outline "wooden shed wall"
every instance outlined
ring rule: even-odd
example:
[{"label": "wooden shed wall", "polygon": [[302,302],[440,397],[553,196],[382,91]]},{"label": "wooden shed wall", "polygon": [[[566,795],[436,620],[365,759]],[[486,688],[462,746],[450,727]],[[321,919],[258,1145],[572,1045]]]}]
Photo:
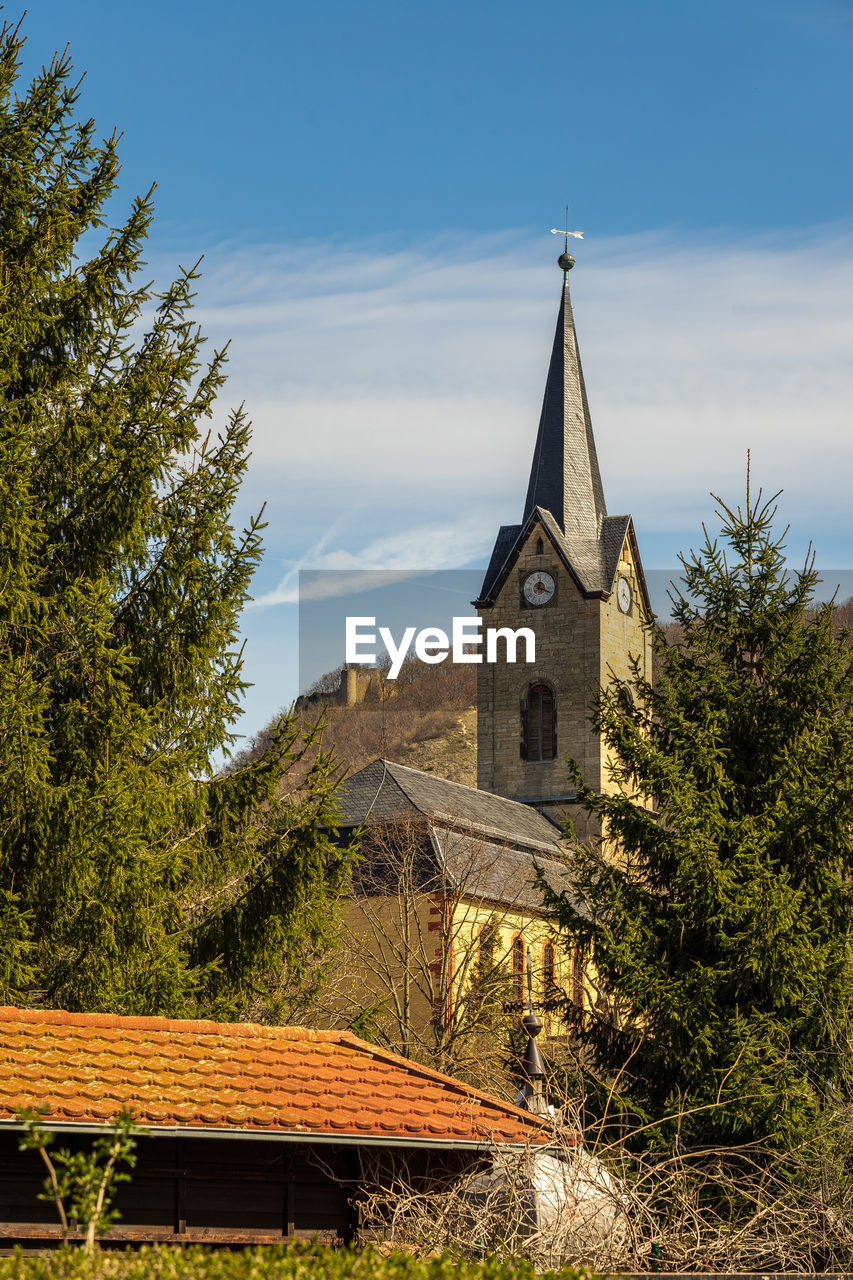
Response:
[{"label": "wooden shed wall", "polygon": [[[129,1182],[117,1186],[114,1204],[121,1219],[104,1240],[117,1245],[153,1242],[228,1244],[271,1243],[286,1237],[315,1237],[341,1243],[352,1238],[357,1228],[356,1198],[363,1177],[358,1147],[247,1139],[163,1136],[138,1138],[136,1166]],[[62,1239],[55,1204],[40,1199],[46,1170],[37,1152],[19,1152],[19,1132],[0,1133],[0,1251],[6,1252],[16,1244],[40,1248]],[[472,1154],[371,1148],[367,1168],[380,1164],[389,1178],[398,1165],[426,1180],[471,1163]],[[54,1147],[91,1150],[92,1137],[59,1134]]]}]

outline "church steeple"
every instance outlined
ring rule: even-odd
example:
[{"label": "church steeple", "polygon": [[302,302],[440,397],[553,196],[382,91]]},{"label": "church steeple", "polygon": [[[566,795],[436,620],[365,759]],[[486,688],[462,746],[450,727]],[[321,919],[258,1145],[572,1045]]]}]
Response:
[{"label": "church steeple", "polygon": [[643,676],[651,673],[650,639],[643,625],[651,610],[630,515],[607,515],[574,325],[567,275],[575,262],[568,252],[568,224],[565,251],[557,261],[565,276],[522,523],[500,527],[477,604],[482,620],[498,634],[514,635],[523,627],[535,637],[535,655],[524,665],[508,654],[505,662],[482,662],[478,667],[478,787],[535,806],[558,822],[570,813],[578,836],[598,838],[596,824],[575,806],[576,776],[568,761],[575,760],[588,787],[598,791],[609,786],[608,750],[591,716],[601,690],[615,680],[631,684],[637,657]]},{"label": "church steeple", "polygon": [[533,523],[540,523],[586,596],[607,596],[611,592],[618,559],[630,522],[630,516],[608,517],[574,323],[569,286],[569,272],[575,260],[568,252],[566,232],[566,252],[557,259],[564,278],[543,403],[522,520],[519,525],[501,526],[477,605],[488,605],[499,589]]},{"label": "church steeple", "polygon": [[606,509],[573,317],[569,287],[569,271],[575,261],[566,252],[559,260],[564,269],[564,282],[522,522],[523,526],[537,506],[550,513],[565,536],[586,542],[599,539]]}]

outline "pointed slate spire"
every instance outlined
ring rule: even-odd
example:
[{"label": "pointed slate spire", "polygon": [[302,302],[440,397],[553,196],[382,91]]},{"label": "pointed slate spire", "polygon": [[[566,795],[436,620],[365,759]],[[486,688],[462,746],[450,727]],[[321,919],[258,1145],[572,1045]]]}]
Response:
[{"label": "pointed slate spire", "polygon": [[526,521],[537,506],[551,513],[563,533],[573,540],[598,540],[606,508],[574,325],[569,289],[569,270],[575,261],[567,253],[558,260],[564,271],[564,283],[522,524]]}]

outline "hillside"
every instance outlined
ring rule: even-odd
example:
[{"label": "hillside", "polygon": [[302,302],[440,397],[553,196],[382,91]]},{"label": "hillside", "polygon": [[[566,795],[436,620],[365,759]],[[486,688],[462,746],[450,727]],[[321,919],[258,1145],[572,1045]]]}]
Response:
[{"label": "hillside", "polygon": [[426,737],[405,747],[395,757],[399,762],[473,787],[477,786],[477,708],[472,706],[466,709],[449,725],[434,735]]},{"label": "hillside", "polygon": [[[333,747],[350,774],[380,756],[476,787],[476,675],[473,666],[446,663],[431,667],[409,660],[395,682],[385,681],[379,690],[372,688],[365,700],[350,706],[335,705],[333,691],[339,686],[339,670],[322,677],[308,693],[314,699],[299,712],[307,723],[314,724],[321,717],[325,718],[324,745]],[[232,767],[262,754],[277,716],[255,738],[250,748],[234,761]]]}]

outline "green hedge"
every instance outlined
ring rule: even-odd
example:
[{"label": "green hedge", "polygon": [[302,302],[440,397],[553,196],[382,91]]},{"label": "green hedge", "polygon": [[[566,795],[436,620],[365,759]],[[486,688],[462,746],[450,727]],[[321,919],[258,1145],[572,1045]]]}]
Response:
[{"label": "green hedge", "polygon": [[369,1249],[357,1252],[323,1246],[288,1246],[284,1245],[234,1251],[210,1250],[197,1246],[144,1248],[136,1252],[103,1251],[88,1258],[80,1249],[62,1249],[51,1253],[25,1254],[19,1251],[0,1260],[0,1280],[536,1280],[537,1275],[563,1280],[594,1280],[589,1273],[570,1269],[539,1274],[527,1260],[488,1258],[479,1261],[463,1260],[445,1254],[424,1260],[399,1251],[385,1254]]}]

